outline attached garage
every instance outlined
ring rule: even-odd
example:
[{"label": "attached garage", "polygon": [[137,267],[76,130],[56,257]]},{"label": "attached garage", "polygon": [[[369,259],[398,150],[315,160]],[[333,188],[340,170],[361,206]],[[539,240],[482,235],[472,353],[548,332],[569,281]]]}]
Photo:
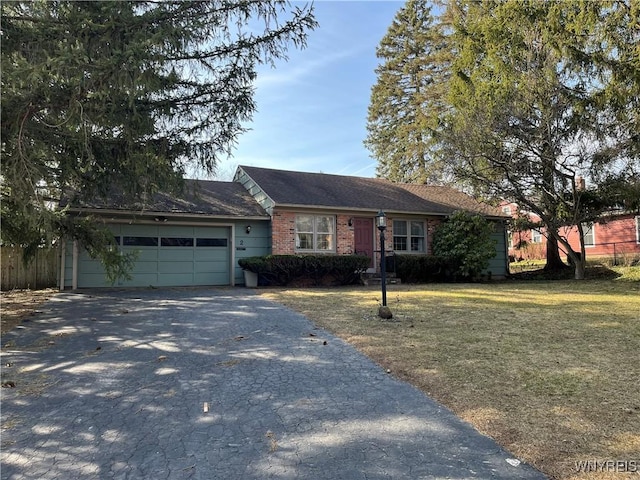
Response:
[{"label": "attached garage", "polygon": [[66,288],[203,286],[233,285],[242,281],[242,273],[237,264],[238,258],[268,254],[270,250],[269,216],[239,184],[230,182],[190,181],[191,191],[183,198],[167,197],[159,194],[151,206],[143,211],[124,208],[102,208],[96,204],[73,209],[75,214],[98,216],[113,233],[117,247],[122,252],[135,254],[135,261],[129,279],[118,279],[114,285],[110,283],[101,264],[76,242],[69,242],[66,246],[61,268],[61,283]]},{"label": "attached garage", "polygon": [[[133,225],[110,225],[122,253],[132,253],[137,257],[129,280],[119,280],[115,285],[122,286],[185,286],[208,285],[229,285],[232,266],[230,250],[231,240],[231,227],[208,227]],[[108,286],[102,266],[85,252],[79,256],[78,269],[78,284],[84,287],[101,287]]]}]

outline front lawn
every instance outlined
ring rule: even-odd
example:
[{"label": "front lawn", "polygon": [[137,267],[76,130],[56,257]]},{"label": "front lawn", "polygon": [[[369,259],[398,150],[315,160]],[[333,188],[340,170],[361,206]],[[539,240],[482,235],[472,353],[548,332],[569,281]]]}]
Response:
[{"label": "front lawn", "polygon": [[504,446],[515,455],[529,462],[554,479],[619,479],[628,477],[615,472],[585,474],[578,471],[576,461],[623,461],[628,469],[640,463],[640,282],[624,280],[637,275],[635,271],[616,280],[507,281],[482,284],[442,284],[389,286],[388,303],[396,318],[385,322],[376,316],[381,295],[378,287],[358,287],[327,289],[263,289],[262,295],[303,313],[316,323],[348,341],[392,373],[415,385]]}]

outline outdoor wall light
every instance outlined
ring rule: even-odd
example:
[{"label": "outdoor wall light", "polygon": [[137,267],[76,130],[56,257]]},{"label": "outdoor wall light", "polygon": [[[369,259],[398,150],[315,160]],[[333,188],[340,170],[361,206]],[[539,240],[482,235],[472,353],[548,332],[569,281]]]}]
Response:
[{"label": "outdoor wall light", "polygon": [[164,216],[157,216],[153,219],[157,222],[167,222],[167,218]]},{"label": "outdoor wall light", "polygon": [[353,226],[353,218],[351,218],[353,217],[349,218],[348,222],[348,226],[350,227]]},{"label": "outdoor wall light", "polygon": [[251,230],[252,227],[249,225],[247,225],[246,228],[246,233],[249,234],[250,234]]}]

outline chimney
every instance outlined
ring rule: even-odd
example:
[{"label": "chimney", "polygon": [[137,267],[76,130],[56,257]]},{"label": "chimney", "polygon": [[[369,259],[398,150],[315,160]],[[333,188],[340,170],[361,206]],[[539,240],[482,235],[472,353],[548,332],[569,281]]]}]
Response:
[{"label": "chimney", "polygon": [[586,187],[586,185],[584,177],[580,176],[577,176],[575,182],[575,184],[576,190],[580,191],[584,191]]}]

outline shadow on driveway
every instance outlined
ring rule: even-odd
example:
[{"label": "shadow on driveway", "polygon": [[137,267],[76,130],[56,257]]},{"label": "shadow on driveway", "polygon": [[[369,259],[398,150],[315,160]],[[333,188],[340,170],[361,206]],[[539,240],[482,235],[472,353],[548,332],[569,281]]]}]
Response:
[{"label": "shadow on driveway", "polygon": [[58,294],[30,321],[2,338],[2,379],[15,381],[16,388],[2,389],[2,479],[116,478],[121,479],[367,479],[473,478],[544,479],[543,475],[525,464],[520,464],[496,444],[409,385],[396,380],[345,342],[316,327],[303,316],[242,289],[166,289],[97,291]]}]

